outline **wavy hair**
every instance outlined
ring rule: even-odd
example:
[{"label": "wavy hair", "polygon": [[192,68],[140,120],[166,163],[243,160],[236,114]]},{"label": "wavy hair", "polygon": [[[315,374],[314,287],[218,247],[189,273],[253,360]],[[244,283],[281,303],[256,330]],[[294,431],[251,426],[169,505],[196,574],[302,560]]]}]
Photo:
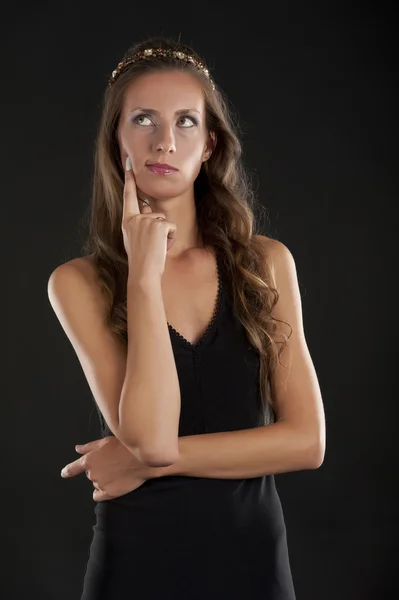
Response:
[{"label": "wavy hair", "polygon": [[[115,82],[106,88],[95,148],[92,197],[89,209],[89,232],[83,247],[83,253],[91,255],[108,305],[107,324],[127,342],[127,319],[126,288],[128,273],[128,261],[121,230],[124,178],[124,166],[121,162],[117,133],[119,119],[126,90],[130,83],[142,74],[167,69],[177,69],[188,71],[202,83],[205,103],[207,130],[215,133],[216,143],[211,157],[203,163],[194,185],[197,220],[201,239],[205,247],[213,247],[217,253],[231,296],[234,313],[244,327],[249,344],[258,351],[260,359],[259,388],[262,411],[275,408],[271,392],[274,374],[282,351],[287,344],[287,337],[284,333],[280,342],[275,339],[278,320],[271,313],[279,298],[271,266],[268,262],[264,242],[256,233],[258,225],[254,211],[258,206],[242,161],[242,149],[237,122],[221,89],[212,86],[212,82],[195,65],[178,58],[154,56],[129,64],[119,75]],[[158,37],[148,39],[131,47],[125,55],[124,60],[147,48],[160,48],[186,53],[205,63],[191,47],[171,39]]]}]

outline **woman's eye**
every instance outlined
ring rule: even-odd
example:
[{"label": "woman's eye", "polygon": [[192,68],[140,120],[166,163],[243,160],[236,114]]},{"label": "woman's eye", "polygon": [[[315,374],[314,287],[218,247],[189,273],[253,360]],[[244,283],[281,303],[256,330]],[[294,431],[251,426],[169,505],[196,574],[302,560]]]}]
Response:
[{"label": "woman's eye", "polygon": [[139,120],[146,120],[152,123],[151,119],[146,115],[145,114],[141,114],[141,115],[136,116],[133,120],[134,123],[138,123],[140,125],[147,125],[149,124]]},{"label": "woman's eye", "polygon": [[181,121],[188,120],[188,125],[183,125],[183,127],[191,127],[195,125],[197,125],[197,120],[192,117],[185,116],[183,117],[182,117],[178,120]]},{"label": "woman's eye", "polygon": [[[155,125],[149,115],[141,114],[136,116],[133,120],[134,123],[145,126],[150,125]],[[184,116],[178,119],[178,123],[181,127],[186,128],[192,127],[198,124],[194,117]]]}]

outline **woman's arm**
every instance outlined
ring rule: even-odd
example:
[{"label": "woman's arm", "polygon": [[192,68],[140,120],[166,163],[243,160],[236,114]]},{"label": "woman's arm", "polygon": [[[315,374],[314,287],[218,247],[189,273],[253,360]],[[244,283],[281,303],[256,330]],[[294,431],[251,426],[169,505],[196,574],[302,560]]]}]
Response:
[{"label": "woman's arm", "polygon": [[94,268],[87,260],[75,259],[55,268],[49,279],[48,286],[49,300],[76,353],[96,402],[106,422],[114,434],[129,451],[144,464],[150,466],[166,466],[177,460],[178,444],[178,426],[180,411],[180,388],[164,308],[160,284],[147,284],[140,287],[128,282],[128,352],[124,342],[106,323],[107,305]]},{"label": "woman's arm", "polygon": [[175,475],[215,478],[248,478],[296,470],[317,468],[324,461],[325,443],[325,421],[321,394],[316,374],[303,331],[300,296],[293,257],[286,247],[275,241],[268,254],[273,260],[276,282],[280,296],[274,311],[275,317],[291,324],[292,334],[283,353],[282,362],[288,361],[289,368],[279,366],[274,379],[273,394],[277,423],[253,429],[178,437],[179,459],[169,466],[149,468],[148,478]]},{"label": "woman's arm", "polygon": [[[243,479],[298,470],[319,468],[323,461],[323,454],[319,443],[306,432],[301,432],[285,422],[280,422],[253,429],[184,436],[179,438],[179,459],[174,464],[164,467],[146,467],[144,479],[176,475],[209,478],[232,479]],[[61,475],[71,477],[82,473],[91,466],[92,459],[87,460],[86,455],[94,451],[108,452],[116,452],[115,445],[111,443],[105,451],[103,438],[78,446],[77,450],[82,456],[66,466]],[[137,469],[137,462],[133,455],[126,449],[121,455],[110,459],[107,463],[127,472],[132,468]],[[104,461],[104,453],[100,464]],[[107,481],[111,478],[108,473]],[[119,471],[115,476],[119,478]]]},{"label": "woman's arm", "polygon": [[120,425],[131,446],[140,448],[144,463],[150,466],[160,466],[173,463],[178,455],[178,432],[180,413],[180,389],[176,366],[163,302],[161,282],[149,282],[141,284],[128,280],[127,289],[127,320],[128,344],[126,373],[119,406]]},{"label": "woman's arm", "polygon": [[267,258],[271,261],[279,297],[272,314],[281,321],[289,324],[292,328],[292,333],[280,357],[282,365],[278,365],[273,381],[272,394],[275,405],[276,423],[254,429],[179,437],[179,458],[176,463],[159,470],[159,476],[170,475],[181,475],[216,478],[247,478],[296,470],[317,468],[323,463],[325,448],[325,419],[321,393],[315,369],[307,346],[303,326],[301,300],[294,259],[287,247],[280,242],[259,236],[264,239]]},{"label": "woman's arm", "polygon": [[151,470],[151,477],[161,477],[171,475],[178,475],[209,478],[235,479],[260,477],[264,475],[281,473],[299,470],[319,468],[323,461],[323,453],[316,437],[286,422],[281,421],[267,426],[244,430],[187,436],[179,438],[179,458],[177,462],[169,466]]}]

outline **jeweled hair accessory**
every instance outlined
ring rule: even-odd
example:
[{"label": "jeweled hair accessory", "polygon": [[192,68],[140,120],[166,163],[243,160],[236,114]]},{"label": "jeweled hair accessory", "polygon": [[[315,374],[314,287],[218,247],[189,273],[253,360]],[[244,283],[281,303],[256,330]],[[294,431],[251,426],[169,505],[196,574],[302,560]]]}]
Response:
[{"label": "jeweled hair accessory", "polygon": [[150,57],[173,57],[193,64],[207,77],[211,84],[213,89],[215,89],[215,85],[210,76],[209,71],[201,61],[190,55],[180,51],[175,51],[170,49],[156,48],[148,48],[140,51],[131,56],[124,59],[119,63],[113,72],[108,82],[110,87],[114,83],[123,70],[131,64]]}]

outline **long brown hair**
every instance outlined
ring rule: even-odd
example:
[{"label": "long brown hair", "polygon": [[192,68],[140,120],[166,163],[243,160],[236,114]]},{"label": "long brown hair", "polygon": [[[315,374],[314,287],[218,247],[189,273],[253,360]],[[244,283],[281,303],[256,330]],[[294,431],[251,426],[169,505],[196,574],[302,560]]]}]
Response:
[{"label": "long brown hair", "polygon": [[[234,312],[245,329],[250,344],[258,351],[260,359],[260,396],[263,412],[274,407],[271,393],[273,377],[280,354],[287,344],[287,336],[282,333],[282,341],[276,342],[277,320],[270,313],[280,297],[274,283],[272,269],[267,259],[264,241],[255,235],[258,225],[254,211],[258,206],[242,161],[242,149],[232,112],[222,91],[216,86],[193,64],[177,58],[151,56],[128,65],[106,90],[95,148],[93,187],[89,221],[89,233],[83,248],[84,254],[91,254],[109,309],[106,323],[127,342],[127,321],[126,288],[128,272],[128,262],[121,231],[124,167],[121,163],[117,134],[118,123],[126,90],[133,80],[145,73],[167,69],[182,69],[191,73],[201,81],[205,100],[207,130],[216,133],[216,143],[211,157],[203,164],[194,185],[197,219],[200,234],[204,247],[213,247],[217,253],[231,294]],[[151,38],[129,48],[123,60],[147,48],[161,48],[188,54],[205,63],[193,49],[179,42],[165,38]]]}]

